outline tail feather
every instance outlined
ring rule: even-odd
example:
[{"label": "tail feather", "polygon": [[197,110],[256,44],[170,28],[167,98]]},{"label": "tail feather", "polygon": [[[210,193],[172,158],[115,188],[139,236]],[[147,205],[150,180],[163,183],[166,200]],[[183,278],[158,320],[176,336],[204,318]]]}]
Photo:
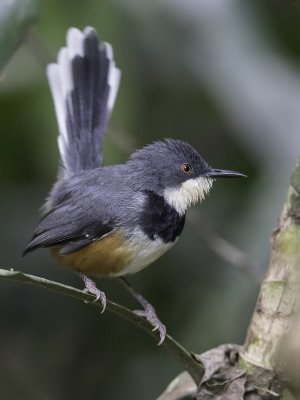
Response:
[{"label": "tail feather", "polygon": [[106,128],[115,102],[120,80],[120,71],[115,65],[112,47],[107,43],[99,43],[96,32],[93,27],[86,27],[83,32],[75,28],[69,28],[67,35],[67,47],[62,48],[58,55],[57,62],[47,66],[47,74],[54,102],[60,134],[58,138],[58,144],[62,162],[63,176],[69,177],[83,170],[95,168],[102,165],[101,147]]}]

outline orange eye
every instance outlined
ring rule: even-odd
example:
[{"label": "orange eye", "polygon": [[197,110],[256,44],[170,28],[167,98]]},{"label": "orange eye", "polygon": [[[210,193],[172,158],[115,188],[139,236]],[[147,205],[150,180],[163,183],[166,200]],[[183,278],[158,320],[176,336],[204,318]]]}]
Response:
[{"label": "orange eye", "polygon": [[182,171],[186,174],[189,174],[192,170],[192,169],[191,165],[186,163],[187,164],[183,164],[181,167]]}]

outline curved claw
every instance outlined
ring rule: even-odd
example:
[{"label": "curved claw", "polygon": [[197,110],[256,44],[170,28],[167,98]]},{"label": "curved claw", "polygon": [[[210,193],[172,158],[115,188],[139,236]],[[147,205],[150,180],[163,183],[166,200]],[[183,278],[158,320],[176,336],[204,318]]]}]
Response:
[{"label": "curved claw", "polygon": [[132,312],[136,315],[146,318],[148,322],[149,322],[154,326],[152,330],[154,333],[157,329],[158,330],[160,335],[160,341],[158,342],[158,346],[162,344],[164,342],[166,335],[166,328],[164,324],[159,320],[153,307],[148,307],[147,309],[143,310],[135,310]]},{"label": "curved claw", "polygon": [[165,325],[161,324],[162,325],[158,328],[160,333],[160,338],[161,338],[158,344],[159,347],[164,341],[166,336],[166,329]]},{"label": "curved claw", "polygon": [[106,297],[104,293],[102,291],[99,297],[101,298],[102,308],[101,314],[102,313],[105,311],[106,307]]},{"label": "curved claw", "polygon": [[100,290],[98,294],[96,294],[96,298],[92,301],[94,302],[97,302],[99,300],[100,296]]},{"label": "curved claw", "polygon": [[102,305],[102,309],[101,313],[103,313],[105,311],[106,307],[106,297],[104,293],[105,292],[103,292],[98,289],[97,290],[98,291],[97,293],[93,292],[93,295],[94,293],[96,297],[93,301],[93,302],[97,302],[100,299]]},{"label": "curved claw", "polygon": [[136,315],[141,317],[145,317],[146,319],[145,312],[146,311],[140,310],[133,310],[132,312]]},{"label": "curved claw", "polygon": [[165,339],[165,332],[164,335],[162,332],[161,334],[161,338],[158,344],[157,343],[158,346],[162,345]]}]

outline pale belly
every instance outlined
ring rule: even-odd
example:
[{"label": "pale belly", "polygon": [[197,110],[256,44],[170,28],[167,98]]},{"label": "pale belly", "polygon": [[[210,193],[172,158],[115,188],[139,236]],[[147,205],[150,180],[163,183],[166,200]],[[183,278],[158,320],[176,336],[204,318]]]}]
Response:
[{"label": "pale belly", "polygon": [[130,242],[129,247],[132,255],[132,259],[124,269],[118,273],[115,273],[114,276],[120,276],[128,274],[132,274],[137,272],[151,264],[165,253],[174,245],[176,241],[167,243],[164,243],[161,239],[151,240],[142,232],[140,230],[136,230]]},{"label": "pale belly", "polygon": [[176,241],[165,244],[161,239],[151,240],[140,230],[136,229],[130,240],[126,239],[120,234],[115,232],[109,235],[104,238],[94,242],[82,249],[74,253],[67,255],[60,255],[58,247],[52,249],[52,255],[62,264],[87,274],[91,274],[100,277],[116,277],[135,273],[149,265],[161,256],[173,246]]}]

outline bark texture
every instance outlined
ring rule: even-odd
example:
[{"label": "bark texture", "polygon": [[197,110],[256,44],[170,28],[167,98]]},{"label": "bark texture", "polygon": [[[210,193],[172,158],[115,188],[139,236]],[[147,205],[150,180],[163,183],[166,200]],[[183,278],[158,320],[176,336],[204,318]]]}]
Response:
[{"label": "bark texture", "polygon": [[[292,175],[285,204],[277,227],[271,237],[272,248],[269,268],[261,287],[257,302],[249,328],[245,344],[241,354],[243,360],[249,365],[271,371],[283,380],[293,381],[288,373],[292,355],[297,349],[299,354],[299,335],[297,341],[295,332],[299,332],[299,306],[300,282],[299,278],[300,266],[300,164],[299,161]],[[300,376],[298,371],[298,381]]]}]

